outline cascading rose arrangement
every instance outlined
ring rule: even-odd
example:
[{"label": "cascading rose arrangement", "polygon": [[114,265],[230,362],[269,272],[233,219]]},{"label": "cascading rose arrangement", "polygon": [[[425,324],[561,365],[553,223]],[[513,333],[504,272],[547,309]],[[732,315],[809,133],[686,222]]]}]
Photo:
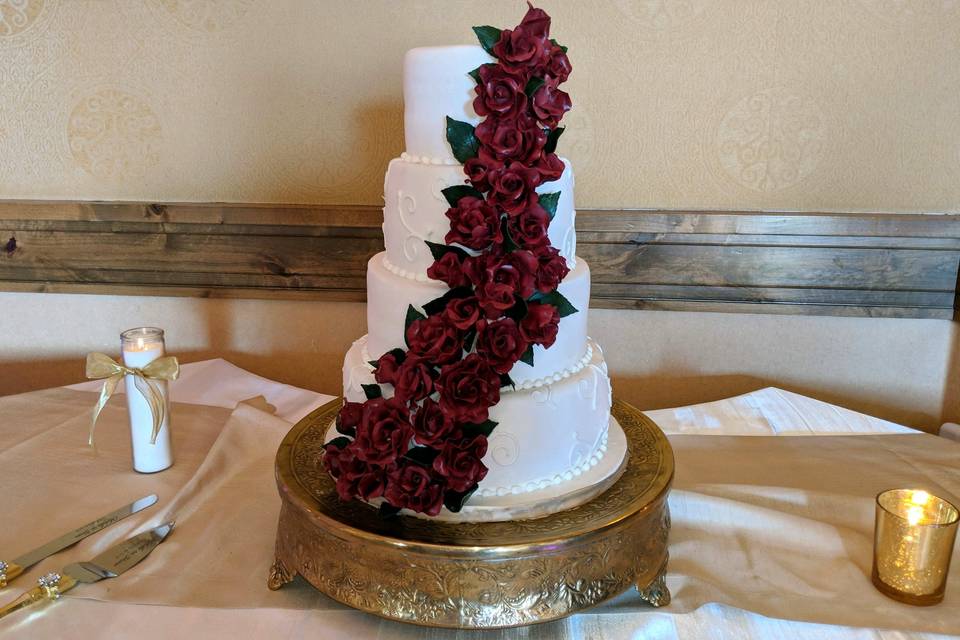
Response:
[{"label": "cascading rose arrangement", "polygon": [[498,424],[489,419],[488,410],[499,402],[501,387],[514,385],[508,374],[518,361],[533,365],[533,345],[549,348],[556,340],[560,318],[578,311],[557,289],[569,271],[565,258],[551,245],[546,231],[556,211],[560,193],[537,193],[538,186],[559,179],[565,167],[554,151],[563,128],[557,126],[571,106],[570,96],[558,88],[572,72],[565,48],[549,37],[550,16],[531,6],[516,28],[473,27],[483,48],[497,60],[469,72],[476,82],[473,110],[484,119],[476,126],[447,117],[446,133],[453,155],[463,166],[466,180],[441,191],[451,207],[445,213],[451,224],[442,244],[427,242],[434,259],[426,275],[449,286],[448,292],[417,309],[411,305],[406,312],[405,349],[393,349],[372,362],[376,384],[363,385],[366,402],[345,402],[335,422],[340,435],[326,444],[323,460],[342,499],[382,500],[380,510],[387,515],[405,508],[435,517],[443,506],[457,513],[486,475],[487,438]]}]

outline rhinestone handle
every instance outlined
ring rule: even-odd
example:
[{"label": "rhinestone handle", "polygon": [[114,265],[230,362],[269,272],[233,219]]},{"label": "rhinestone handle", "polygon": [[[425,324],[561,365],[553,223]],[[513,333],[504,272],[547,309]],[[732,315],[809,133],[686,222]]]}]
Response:
[{"label": "rhinestone handle", "polygon": [[43,603],[57,599],[65,592],[72,588],[77,584],[76,580],[69,576],[62,576],[56,573],[49,573],[38,579],[38,586],[25,592],[15,600],[0,609],[0,618],[38,603]]},{"label": "rhinestone handle", "polygon": [[0,560],[0,589],[4,588],[17,577],[23,573],[23,568],[15,563],[8,563]]}]

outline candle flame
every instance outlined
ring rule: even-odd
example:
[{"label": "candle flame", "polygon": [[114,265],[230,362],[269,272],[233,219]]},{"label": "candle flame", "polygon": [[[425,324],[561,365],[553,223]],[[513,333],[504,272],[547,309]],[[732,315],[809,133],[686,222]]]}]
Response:
[{"label": "candle flame", "polygon": [[916,490],[911,493],[910,500],[912,504],[921,506],[926,505],[929,501],[930,497],[929,493],[923,490]]},{"label": "candle flame", "polygon": [[910,506],[907,510],[907,521],[910,526],[914,526],[918,524],[923,518],[924,514],[922,506]]}]

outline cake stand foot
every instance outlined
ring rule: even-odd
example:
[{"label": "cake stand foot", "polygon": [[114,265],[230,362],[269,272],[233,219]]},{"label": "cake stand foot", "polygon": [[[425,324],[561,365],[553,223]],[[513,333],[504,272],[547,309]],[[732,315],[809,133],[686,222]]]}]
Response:
[{"label": "cake stand foot", "polygon": [[654,607],[660,607],[668,605],[671,600],[671,596],[666,584],[666,561],[663,566],[653,580],[649,583],[645,585],[637,584],[637,589],[640,597]]},{"label": "cake stand foot", "polygon": [[267,583],[268,588],[275,591],[293,580],[296,574],[289,569],[280,558],[277,558],[271,568]]}]

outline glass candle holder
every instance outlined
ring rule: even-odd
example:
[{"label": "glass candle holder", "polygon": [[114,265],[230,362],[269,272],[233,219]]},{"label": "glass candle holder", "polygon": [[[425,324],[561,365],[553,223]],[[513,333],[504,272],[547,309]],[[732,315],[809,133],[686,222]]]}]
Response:
[{"label": "glass candle holder", "polygon": [[878,493],[876,505],[874,555],[872,580],[878,590],[895,600],[914,605],[933,605],[942,601],[960,515],[956,506],[945,500],[920,489],[894,489]]},{"label": "glass candle holder", "polygon": [[[152,473],[164,470],[173,464],[169,417],[170,413],[167,381],[162,380],[155,381],[162,393],[165,412],[155,444],[150,442],[153,428],[153,413],[149,404],[135,385],[135,377],[128,374],[125,379],[127,401],[130,420],[133,463],[134,470],[143,473]],[[121,335],[122,356],[125,366],[132,368],[143,368],[154,360],[165,355],[164,333],[162,329],[151,327],[142,327],[124,331]]]}]

